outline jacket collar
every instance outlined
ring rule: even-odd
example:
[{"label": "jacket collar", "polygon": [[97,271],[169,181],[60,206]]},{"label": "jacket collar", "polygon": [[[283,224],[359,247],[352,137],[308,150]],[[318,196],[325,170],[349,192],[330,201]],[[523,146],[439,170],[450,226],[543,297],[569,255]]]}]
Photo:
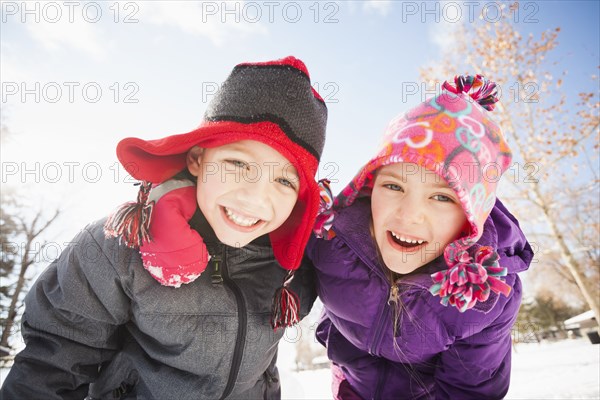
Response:
[{"label": "jacket collar", "polygon": [[383,269],[381,268],[378,254],[374,240],[371,235],[371,217],[370,200],[366,198],[357,199],[355,203],[340,210],[334,221],[332,228],[338,237],[345,242],[370,269],[384,277]]}]

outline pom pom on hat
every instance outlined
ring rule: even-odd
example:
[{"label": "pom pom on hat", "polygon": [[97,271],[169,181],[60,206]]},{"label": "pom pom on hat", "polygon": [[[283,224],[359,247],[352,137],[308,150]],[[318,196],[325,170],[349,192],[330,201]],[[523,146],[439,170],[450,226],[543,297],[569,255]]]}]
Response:
[{"label": "pom pom on hat", "polygon": [[443,89],[456,94],[465,93],[469,95],[474,100],[486,110],[491,111],[495,108],[495,103],[499,101],[497,94],[497,89],[496,84],[481,75],[478,74],[474,76],[470,76],[457,75],[454,79],[455,86],[452,86],[447,80],[443,85]]}]

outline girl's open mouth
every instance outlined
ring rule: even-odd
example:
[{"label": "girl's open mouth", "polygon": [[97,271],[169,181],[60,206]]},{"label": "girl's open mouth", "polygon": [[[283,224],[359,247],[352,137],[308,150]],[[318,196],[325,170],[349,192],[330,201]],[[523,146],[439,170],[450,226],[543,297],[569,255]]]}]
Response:
[{"label": "girl's open mouth", "polygon": [[387,232],[388,239],[393,245],[393,247],[401,251],[406,250],[414,250],[421,246],[425,246],[428,242],[424,240],[419,239],[415,239],[409,238],[391,231]]}]

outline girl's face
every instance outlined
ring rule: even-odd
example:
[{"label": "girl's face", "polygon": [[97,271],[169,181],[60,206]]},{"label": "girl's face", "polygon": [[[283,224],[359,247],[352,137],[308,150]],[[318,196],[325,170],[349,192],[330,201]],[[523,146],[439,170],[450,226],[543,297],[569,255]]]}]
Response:
[{"label": "girl's face", "polygon": [[440,176],[413,163],[397,163],[383,167],[377,172],[371,198],[371,207],[374,238],[384,262],[389,269],[400,274],[407,274],[435,259],[442,254],[446,246],[460,236],[468,226],[466,216],[455,193]]},{"label": "girl's face", "polygon": [[188,154],[188,168],[193,175],[197,177],[197,199],[200,209],[220,241],[229,246],[243,247],[255,239],[280,227],[290,215],[298,198],[299,180],[296,170],[290,162],[278,152],[269,146],[258,141],[244,140],[213,148],[201,149],[194,147]]}]

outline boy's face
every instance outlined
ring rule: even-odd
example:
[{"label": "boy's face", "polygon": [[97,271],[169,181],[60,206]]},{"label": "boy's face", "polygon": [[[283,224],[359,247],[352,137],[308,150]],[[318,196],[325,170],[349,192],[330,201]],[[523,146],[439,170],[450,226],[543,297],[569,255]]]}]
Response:
[{"label": "boy's face", "polygon": [[396,163],[381,168],[376,175],[371,200],[371,208],[373,224],[373,234],[385,265],[392,271],[402,274],[409,273],[440,256],[447,245],[458,237],[467,225],[467,219],[456,194],[440,176],[413,163]]},{"label": "boy's face", "polygon": [[239,247],[246,245],[255,239],[280,227],[290,215],[298,198],[299,182],[297,171],[289,161],[278,152],[269,146],[260,142],[251,140],[244,140],[217,147],[202,149],[195,147],[188,152],[187,161],[190,172],[197,177],[197,199],[200,209],[220,241],[227,245]]}]

